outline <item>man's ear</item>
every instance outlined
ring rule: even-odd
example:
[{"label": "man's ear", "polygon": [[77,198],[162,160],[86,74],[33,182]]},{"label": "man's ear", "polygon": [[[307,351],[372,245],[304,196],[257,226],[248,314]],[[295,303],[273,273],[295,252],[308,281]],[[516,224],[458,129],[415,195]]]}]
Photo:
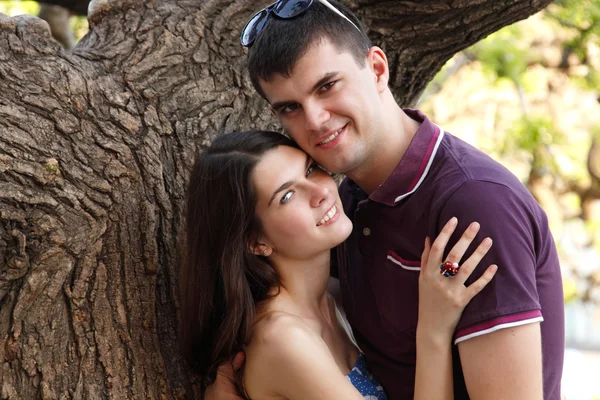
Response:
[{"label": "man's ear", "polygon": [[389,78],[389,69],[387,57],[382,49],[376,46],[372,46],[369,50],[366,58],[368,66],[373,71],[374,75],[375,83],[380,93],[388,88]]}]

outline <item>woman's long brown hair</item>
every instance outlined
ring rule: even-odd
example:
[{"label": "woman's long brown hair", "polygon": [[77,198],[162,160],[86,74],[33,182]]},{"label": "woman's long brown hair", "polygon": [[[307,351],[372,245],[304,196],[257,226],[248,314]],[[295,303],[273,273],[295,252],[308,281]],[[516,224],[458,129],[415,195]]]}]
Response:
[{"label": "woman's long brown hair", "polygon": [[279,277],[264,257],[256,255],[249,251],[249,244],[255,242],[261,230],[261,226],[255,214],[256,196],[252,183],[252,172],[264,153],[281,145],[297,147],[291,140],[276,132],[252,131],[227,134],[217,138],[210,147],[199,156],[192,171],[188,192],[186,228],[187,242],[186,260],[180,271],[181,309],[179,331],[180,349],[193,370],[204,377],[204,386],[213,382],[219,365],[232,359],[234,355],[242,349],[254,319],[256,303],[267,298],[270,290],[279,285]]}]

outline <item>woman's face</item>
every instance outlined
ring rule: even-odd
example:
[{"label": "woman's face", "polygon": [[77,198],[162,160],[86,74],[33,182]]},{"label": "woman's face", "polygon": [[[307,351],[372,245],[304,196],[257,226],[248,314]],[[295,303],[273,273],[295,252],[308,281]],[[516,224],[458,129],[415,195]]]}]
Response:
[{"label": "woman's face", "polygon": [[278,258],[286,259],[309,259],[342,243],[351,233],[352,223],[344,213],[335,182],[327,173],[319,168],[307,154],[298,149],[287,146],[279,146],[265,153],[255,168],[251,178],[257,194],[256,213],[264,228],[260,242],[267,244]]}]

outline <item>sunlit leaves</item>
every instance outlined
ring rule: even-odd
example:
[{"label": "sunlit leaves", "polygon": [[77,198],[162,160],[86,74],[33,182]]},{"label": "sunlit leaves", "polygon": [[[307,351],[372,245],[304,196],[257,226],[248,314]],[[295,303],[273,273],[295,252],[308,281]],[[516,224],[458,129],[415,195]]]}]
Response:
[{"label": "sunlit leaves", "polygon": [[526,70],[528,63],[528,50],[520,44],[521,32],[518,26],[512,25],[493,34],[481,42],[473,46],[469,49],[469,53],[472,53],[476,59],[482,63],[486,71],[497,78],[507,78],[516,84],[520,84],[522,75]]},{"label": "sunlit leaves", "polygon": [[40,7],[38,1],[0,1],[0,13],[3,13],[12,16],[24,14],[31,14],[38,15]]}]

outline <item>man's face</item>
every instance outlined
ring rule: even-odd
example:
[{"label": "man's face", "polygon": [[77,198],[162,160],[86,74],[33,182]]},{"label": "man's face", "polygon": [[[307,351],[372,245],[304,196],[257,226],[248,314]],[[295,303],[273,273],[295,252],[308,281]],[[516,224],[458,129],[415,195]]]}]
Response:
[{"label": "man's face", "polygon": [[[291,138],[317,162],[331,172],[344,173],[350,176],[372,164],[375,159],[378,137],[382,125],[381,96],[383,89],[387,89],[387,75],[383,84],[381,76],[381,60],[377,52],[374,57],[372,49],[366,56],[366,66],[360,66],[349,52],[341,51],[325,39],[312,45],[308,52],[298,61],[289,78],[279,74],[274,75],[269,82],[261,81],[261,87],[282,125]],[[385,73],[387,74],[387,63],[385,63]]]}]

